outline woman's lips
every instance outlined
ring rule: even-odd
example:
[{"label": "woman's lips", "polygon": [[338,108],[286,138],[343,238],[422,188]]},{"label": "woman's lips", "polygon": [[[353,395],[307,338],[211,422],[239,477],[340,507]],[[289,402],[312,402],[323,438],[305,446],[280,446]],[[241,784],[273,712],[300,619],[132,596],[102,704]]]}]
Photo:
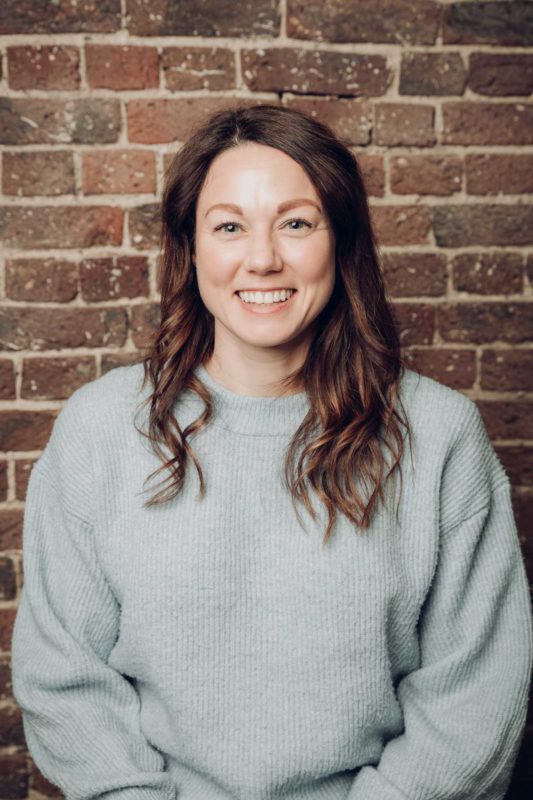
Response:
[{"label": "woman's lips", "polygon": [[294,290],[289,299],[283,302],[268,304],[259,304],[247,303],[241,299],[237,293],[234,294],[241,306],[250,313],[261,314],[267,314],[278,313],[286,309],[292,302],[298,290]]}]

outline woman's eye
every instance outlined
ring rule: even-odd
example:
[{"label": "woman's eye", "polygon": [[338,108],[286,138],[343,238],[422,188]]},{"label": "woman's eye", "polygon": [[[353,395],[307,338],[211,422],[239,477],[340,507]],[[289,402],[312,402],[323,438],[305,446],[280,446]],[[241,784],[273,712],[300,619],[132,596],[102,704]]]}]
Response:
[{"label": "woman's eye", "polygon": [[[285,224],[289,226],[290,226],[294,224],[296,225],[300,225],[300,224],[309,228],[311,228],[312,227],[310,223],[303,219],[297,218],[299,219],[294,219],[290,220]],[[300,230],[303,228],[299,227],[292,227],[289,229],[294,230]]]},{"label": "woman's eye", "polygon": [[237,223],[231,222],[227,222],[229,223],[224,223],[216,227],[215,230],[216,231],[223,229],[226,229],[225,232],[232,233],[235,231],[233,230],[227,230],[228,228],[232,228],[234,229],[240,227]]}]

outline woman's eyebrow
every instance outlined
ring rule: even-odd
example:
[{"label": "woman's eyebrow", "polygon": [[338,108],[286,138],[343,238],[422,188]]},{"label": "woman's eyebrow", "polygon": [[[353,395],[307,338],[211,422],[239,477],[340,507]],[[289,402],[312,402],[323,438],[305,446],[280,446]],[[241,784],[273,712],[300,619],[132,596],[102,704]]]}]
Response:
[{"label": "woman's eyebrow", "polygon": [[[305,205],[311,205],[317,208],[321,212],[320,206],[313,200],[309,198],[297,198],[292,200],[286,201],[280,204],[277,209],[277,213],[280,214],[297,207]],[[217,203],[209,208],[204,215],[205,216],[215,209],[223,209],[231,211],[231,212],[239,215],[243,215],[243,211],[240,206],[230,203]]]}]

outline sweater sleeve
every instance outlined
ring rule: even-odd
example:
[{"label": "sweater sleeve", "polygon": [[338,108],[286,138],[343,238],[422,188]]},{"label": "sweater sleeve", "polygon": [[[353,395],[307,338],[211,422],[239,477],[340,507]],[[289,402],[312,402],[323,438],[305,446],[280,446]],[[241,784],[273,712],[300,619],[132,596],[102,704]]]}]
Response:
[{"label": "sweater sleeve", "polygon": [[111,800],[173,800],[177,796],[165,767],[162,753],[151,746],[141,731],[139,718],[140,698],[129,680],[108,665],[107,659],[118,637],[120,609],[96,557],[90,508],[92,483],[89,449],[78,410],[80,396],[72,396],[58,415],[48,445],[32,471],[27,492],[23,529],[23,584],[12,637],[12,675],[14,696],[21,710],[28,749],[43,775],[62,790],[68,800],[91,800],[102,797]]},{"label": "sweater sleeve", "polygon": [[532,657],[531,601],[511,503],[510,483],[491,444],[477,407],[471,400],[467,420],[447,460],[441,484],[440,552],[432,584],[421,611],[418,626],[420,653],[420,667],[403,677],[396,690],[404,717],[404,732],[386,743],[378,764],[360,768],[347,799],[417,800],[502,800],[508,787],[525,724]]}]

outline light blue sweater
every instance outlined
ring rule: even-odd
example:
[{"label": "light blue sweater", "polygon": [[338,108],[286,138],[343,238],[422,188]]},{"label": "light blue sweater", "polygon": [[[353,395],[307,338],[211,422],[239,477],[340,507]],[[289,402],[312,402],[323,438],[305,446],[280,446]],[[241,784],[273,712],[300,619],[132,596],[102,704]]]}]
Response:
[{"label": "light blue sweater", "polygon": [[[189,464],[184,491],[168,504],[144,509],[163,473],[142,492],[144,478],[162,463],[133,426],[133,413],[151,386],[140,392],[142,365],[119,367],[74,392],[61,410],[47,446],[31,473],[24,518],[23,549],[24,583],[12,641],[13,691],[22,711],[27,745],[40,771],[72,800],[435,800],[491,800],[504,797],[524,727],[532,658],[531,604],[511,505],[509,480],[489,440],[476,404],[462,394],[408,369],[400,387],[414,435],[413,464],[407,447],[402,464],[404,479],[398,521],[392,492],[363,535],[342,515],[328,544],[322,543],[328,513],[311,492],[317,522],[300,506],[306,532],[298,523],[281,476],[286,447],[309,406],[305,393],[276,398],[240,396],[217,384],[201,366],[197,373],[216,397],[216,419],[191,442],[206,477],[207,495],[200,502],[197,471]],[[174,405],[182,429],[202,412],[203,401],[188,391]]]}]

